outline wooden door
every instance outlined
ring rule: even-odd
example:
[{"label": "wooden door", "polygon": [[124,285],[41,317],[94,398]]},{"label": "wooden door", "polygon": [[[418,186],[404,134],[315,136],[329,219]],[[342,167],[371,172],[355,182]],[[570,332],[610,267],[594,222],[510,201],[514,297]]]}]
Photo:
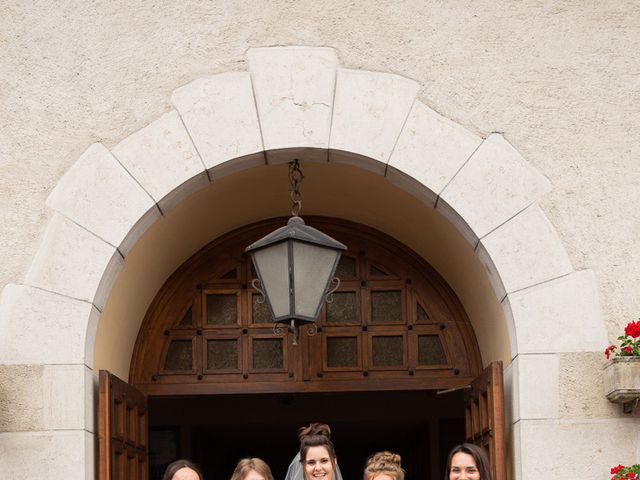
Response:
[{"label": "wooden door", "polygon": [[492,468],[494,480],[505,480],[506,476],[505,460],[504,405],[503,372],[502,362],[492,362],[471,384],[471,388],[465,391],[465,407],[466,441],[483,447],[488,454]]},{"label": "wooden door", "polygon": [[146,397],[136,389],[105,370],[100,370],[99,375],[99,480],[148,480],[148,454],[147,443],[148,433],[147,404]]}]

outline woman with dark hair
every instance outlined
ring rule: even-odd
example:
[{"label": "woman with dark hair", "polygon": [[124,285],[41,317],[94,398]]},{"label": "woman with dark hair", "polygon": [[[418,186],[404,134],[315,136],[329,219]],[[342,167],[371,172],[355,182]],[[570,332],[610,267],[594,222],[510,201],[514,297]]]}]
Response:
[{"label": "woman with dark hair", "polygon": [[387,451],[372,454],[367,460],[364,471],[363,480],[404,480],[405,472],[401,466],[401,459],[400,455]]},{"label": "woman with dark hair", "polygon": [[202,474],[197,466],[189,460],[184,459],[180,459],[169,464],[164,473],[162,480],[204,480]]},{"label": "woman with dark hair", "polygon": [[464,443],[453,448],[449,454],[445,476],[445,480],[492,480],[492,475],[490,465],[485,451],[480,447],[476,445],[468,443]]},{"label": "woman with dark hair", "polygon": [[337,462],[334,446],[330,439],[331,435],[331,431],[328,425],[320,423],[313,423],[306,427],[301,427],[298,431],[300,446],[299,452],[290,464],[285,480],[342,480],[342,478]]},{"label": "woman with dark hair", "polygon": [[244,458],[238,462],[230,480],[274,480],[271,470],[267,463],[259,458]]}]

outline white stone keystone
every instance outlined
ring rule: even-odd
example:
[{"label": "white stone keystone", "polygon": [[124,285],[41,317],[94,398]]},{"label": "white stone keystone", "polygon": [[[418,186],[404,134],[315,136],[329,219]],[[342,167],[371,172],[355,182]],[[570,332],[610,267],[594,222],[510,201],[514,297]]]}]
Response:
[{"label": "white stone keystone", "polygon": [[209,181],[202,162],[177,112],[172,110],[141,130],[129,136],[112,149],[113,154],[127,170],[142,186],[160,206],[163,212],[167,212],[188,195],[208,185]]},{"label": "white stone keystone", "polygon": [[338,62],[335,50],[325,47],[271,47],[250,49],[247,55],[264,143],[269,163],[277,163],[289,160],[293,152],[280,155],[272,150],[317,148],[323,151],[300,153],[301,160],[327,160],[333,101]]},{"label": "white stone keystone", "polygon": [[[419,86],[416,81],[392,74],[343,69],[338,69],[330,144],[330,149],[344,151],[339,153],[330,152],[330,161],[337,161],[354,164],[381,174],[384,170],[416,97]],[[359,155],[369,157],[373,162],[362,159]]]},{"label": "white stone keystone", "polygon": [[[172,97],[172,102],[180,114],[189,133],[206,167],[214,178],[230,173],[239,168],[247,168],[265,163],[262,141],[249,72],[231,72],[196,80],[174,91]],[[242,162],[231,161],[243,158]]]},{"label": "white stone keystone", "polygon": [[61,213],[126,253],[139,237],[160,215],[153,201],[149,196],[102,144],[91,145],[60,180],[47,199],[47,206]]},{"label": "white stone keystone", "polygon": [[112,285],[122,267],[122,258],[119,252],[111,245],[59,214],[54,214],[48,224],[41,244],[26,276],[26,283],[47,290],[94,303],[99,309],[103,308]]},{"label": "white stone keystone", "polygon": [[484,237],[478,246],[477,255],[489,273],[489,278],[496,293],[498,300],[502,300],[506,294],[565,275],[573,271],[571,263],[562,243],[554,228],[536,203],[523,211]]},{"label": "white stone keystone", "polygon": [[481,143],[482,138],[438,114],[417,100],[413,106],[390,159],[386,175],[389,181],[420,199],[429,206],[433,206],[439,194]]},{"label": "white stone keystone", "polygon": [[469,242],[475,245],[478,240],[531,204],[551,189],[551,183],[523,159],[519,153],[500,135],[494,133],[484,141],[442,192],[436,206],[461,232]]},{"label": "white stone keystone", "polygon": [[[97,314],[97,310],[89,303],[77,300],[24,285],[9,284],[4,288],[0,297],[0,339],[0,364],[61,364],[84,363],[91,366],[93,362],[93,340],[87,338],[87,327]],[[86,349],[88,340],[92,341],[90,349]]]},{"label": "white stone keystone", "polygon": [[507,321],[512,321],[515,328],[517,345],[511,352],[524,353],[540,353],[587,352],[600,351],[607,342],[607,333],[601,318],[595,275],[591,270],[581,271],[507,295],[503,303]]}]

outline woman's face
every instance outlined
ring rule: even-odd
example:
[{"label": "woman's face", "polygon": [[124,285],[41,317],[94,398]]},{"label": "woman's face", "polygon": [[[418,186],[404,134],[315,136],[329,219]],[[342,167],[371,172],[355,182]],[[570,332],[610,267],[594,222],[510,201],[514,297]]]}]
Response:
[{"label": "woman's face", "polygon": [[332,480],[334,474],[335,466],[330,456],[327,448],[323,446],[308,447],[306,458],[304,465],[305,476],[307,480]]},{"label": "woman's face", "polygon": [[183,467],[176,471],[172,477],[172,480],[200,480],[198,473],[188,467]]},{"label": "woman's face", "polygon": [[452,456],[449,480],[480,480],[480,474],[473,456],[463,452],[459,452]]},{"label": "woman's face", "polygon": [[245,477],[244,480],[266,480],[265,477],[255,470],[251,470]]}]

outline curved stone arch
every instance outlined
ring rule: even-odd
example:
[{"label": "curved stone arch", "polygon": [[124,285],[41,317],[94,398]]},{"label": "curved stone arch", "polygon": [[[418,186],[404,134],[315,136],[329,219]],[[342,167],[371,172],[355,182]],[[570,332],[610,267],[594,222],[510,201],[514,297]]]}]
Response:
[{"label": "curved stone arch", "polygon": [[[0,361],[5,364],[58,365],[51,378],[69,380],[54,389],[68,389],[71,382],[81,391],[91,390],[92,349],[100,313],[130,248],[151,224],[186,197],[221,176],[257,165],[285,162],[297,152],[312,160],[347,163],[378,173],[443,214],[474,248],[486,268],[497,297],[504,307],[511,340],[513,396],[534,387],[534,381],[516,372],[554,371],[556,380],[548,394],[529,399],[522,395],[514,400],[513,422],[521,418],[557,418],[557,360],[556,353],[599,350],[607,338],[599,313],[594,275],[589,271],[574,272],[558,235],[536,202],[552,188],[548,180],[528,164],[501,135],[493,134],[484,139],[437,114],[417,99],[419,83],[398,75],[340,68],[334,49],[305,47],[252,48],[248,53],[249,72],[226,73],[197,80],[176,90],[171,98],[175,108],[109,150],[101,144],[91,145],[58,183],[46,202],[52,213],[41,244],[22,285],[7,285],[0,301]],[[55,412],[69,407],[53,405],[41,429],[93,430],[91,415],[69,417]],[[39,328],[24,330],[24,317]],[[75,404],[87,403],[73,392]]]}]

